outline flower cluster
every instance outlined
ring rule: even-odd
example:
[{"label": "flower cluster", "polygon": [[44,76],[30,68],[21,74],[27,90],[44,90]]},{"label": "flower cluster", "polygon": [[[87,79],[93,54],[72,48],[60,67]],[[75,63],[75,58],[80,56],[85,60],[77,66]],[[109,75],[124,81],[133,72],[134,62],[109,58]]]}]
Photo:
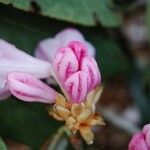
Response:
[{"label": "flower cluster", "polygon": [[[98,66],[93,56],[95,54],[93,46],[88,42],[84,38],[80,32],[74,29],[67,29],[57,34],[54,38],[47,39],[42,41],[38,46],[35,53],[37,58],[34,58],[23,52],[19,50],[12,45],[2,40],[0,42],[0,98],[3,99],[12,94],[18,98],[25,101],[32,102],[54,103],[53,109],[48,113],[58,120],[66,121],[66,126],[75,134],[78,130],[88,144],[92,144],[94,136],[91,127],[97,125],[104,125],[102,118],[95,111],[95,105],[100,95],[102,90],[99,86],[101,79],[100,70],[99,72]],[[49,78],[52,76],[54,78],[63,91],[63,95],[62,95],[46,84],[38,79]]]}]

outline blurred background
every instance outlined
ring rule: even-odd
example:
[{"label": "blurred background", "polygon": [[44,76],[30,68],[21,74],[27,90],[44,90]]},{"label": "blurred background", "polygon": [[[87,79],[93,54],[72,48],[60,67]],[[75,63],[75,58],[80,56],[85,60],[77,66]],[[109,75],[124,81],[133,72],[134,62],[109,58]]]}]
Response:
[{"label": "blurred background", "polygon": [[[39,41],[45,38],[52,37],[61,30],[68,27],[73,27],[79,30],[84,35],[86,40],[90,41],[96,49],[96,58],[99,65],[102,76],[102,81],[104,85],[104,89],[101,97],[97,105],[97,111],[101,113],[106,123],[105,127],[97,127],[93,129],[95,133],[95,140],[93,145],[87,146],[78,135],[74,137],[68,138],[64,135],[59,140],[55,149],[60,150],[68,149],[89,150],[127,150],[129,142],[133,134],[139,131],[146,124],[150,123],[150,3],[146,0],[56,0],[0,0],[0,38],[1,38],[15,45],[20,49],[30,54],[34,55],[34,51]],[[45,108],[47,105],[36,103],[28,103],[20,101],[11,96],[9,99],[0,102],[0,150],[5,150],[7,148],[11,150],[21,150],[40,149],[44,150],[48,149],[54,135],[62,124],[49,117]]]}]

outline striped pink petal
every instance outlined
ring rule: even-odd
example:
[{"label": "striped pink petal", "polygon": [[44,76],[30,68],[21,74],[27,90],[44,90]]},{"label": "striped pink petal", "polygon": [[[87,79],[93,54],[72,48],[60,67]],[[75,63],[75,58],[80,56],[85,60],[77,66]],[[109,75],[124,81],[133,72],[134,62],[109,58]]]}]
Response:
[{"label": "striped pink petal", "polygon": [[73,103],[80,103],[86,100],[85,99],[85,98],[87,94],[88,86],[89,79],[88,75],[84,72],[83,71],[79,71],[75,73],[66,80],[65,85],[65,89],[67,92],[70,98],[70,101]]},{"label": "striped pink petal", "polygon": [[100,72],[99,71],[98,66],[94,58],[90,56],[87,56],[83,58],[82,61],[81,66],[81,70],[86,71],[84,72],[88,73],[89,76],[92,82],[90,83],[89,87],[89,91],[90,91],[95,88],[95,87],[99,85],[101,78]]},{"label": "striped pink petal", "polygon": [[54,103],[57,93],[51,88],[44,83],[38,79],[29,74],[21,73],[9,73],[7,77],[9,88],[9,89],[13,95],[19,99],[30,102],[35,102],[50,103]]},{"label": "striped pink petal", "polygon": [[75,54],[74,53],[71,49],[67,47],[68,48],[60,49],[60,50],[56,56],[53,63],[55,70],[61,81],[65,81],[67,78],[78,70],[78,61]]}]

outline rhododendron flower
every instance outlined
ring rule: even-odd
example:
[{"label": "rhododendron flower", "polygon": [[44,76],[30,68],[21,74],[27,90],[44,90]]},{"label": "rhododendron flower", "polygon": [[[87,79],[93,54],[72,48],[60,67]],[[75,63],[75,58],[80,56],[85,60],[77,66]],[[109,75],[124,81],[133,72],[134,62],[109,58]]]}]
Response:
[{"label": "rhododendron flower", "polygon": [[[14,57],[6,58],[8,67],[10,59],[10,68],[13,63],[19,63],[11,67],[11,69],[3,67],[2,75],[7,76],[6,80],[8,84],[9,89],[13,95],[22,100],[30,102],[55,103],[49,114],[58,120],[65,121],[68,128],[70,130],[75,134],[78,130],[81,134],[81,135],[88,144],[93,143],[94,135],[91,129],[92,126],[104,124],[102,118],[95,111],[95,105],[100,95],[102,90],[99,86],[101,79],[100,71],[97,64],[95,60],[88,51],[85,41],[81,42],[77,41],[72,41],[64,46],[60,46],[58,49],[54,49],[53,55],[50,60],[45,58],[49,63],[44,61],[33,58],[15,49],[16,53],[20,56],[22,55],[22,59],[17,60],[17,56],[15,57],[15,54],[10,54]],[[37,78],[45,78],[53,76],[63,91],[63,95],[58,93],[50,87]],[[56,38],[60,37],[65,34],[60,33]],[[37,65],[35,69],[33,65]],[[5,60],[3,55],[3,61]],[[22,66],[26,64],[28,66]],[[40,75],[39,72],[43,72]],[[44,58],[42,53],[42,58]],[[16,68],[19,64],[20,66]],[[37,54],[40,56],[40,53]],[[42,69],[42,65],[44,66]],[[31,69],[30,67],[31,63]]]},{"label": "rhododendron flower", "polygon": [[[69,41],[76,40],[81,41],[86,44],[90,53],[90,54],[94,55],[95,51],[94,47],[88,42],[84,39],[83,35],[77,30],[75,29],[69,28],[64,30],[59,33],[52,40],[52,38],[45,40],[41,41],[39,45],[36,50],[36,56],[40,58],[44,59],[44,61],[41,61],[38,59],[34,58],[31,56],[16,48],[12,45],[3,40],[0,40],[0,99],[4,99],[8,97],[10,93],[7,86],[6,75],[11,72],[20,72],[29,73],[39,78],[48,78],[50,83],[53,82],[53,78],[51,76],[51,67],[49,62],[52,59],[58,48],[65,46]],[[43,57],[43,55],[45,56],[47,57]],[[45,62],[46,59],[47,62]],[[50,59],[47,58],[52,58]]]},{"label": "rhododendron flower", "polygon": [[140,133],[138,133],[133,136],[131,141],[130,142],[129,146],[129,150],[150,150],[150,124],[146,125],[145,125],[143,129]]},{"label": "rhododendron flower", "polygon": [[105,125],[102,119],[95,111],[95,102],[99,99],[102,89],[98,87],[100,83],[101,78],[99,70],[96,62],[94,58],[88,54],[87,48],[81,43],[77,41],[71,41],[66,47],[58,49],[53,60],[53,68],[54,70],[53,75],[61,87],[63,91],[66,98],[61,95],[57,96],[55,104],[52,112],[50,111],[51,115],[58,120],[66,121],[66,125],[72,132],[77,133],[75,132],[79,131],[84,139],[88,144],[92,144],[94,137],[93,133],[90,126],[99,125]]}]

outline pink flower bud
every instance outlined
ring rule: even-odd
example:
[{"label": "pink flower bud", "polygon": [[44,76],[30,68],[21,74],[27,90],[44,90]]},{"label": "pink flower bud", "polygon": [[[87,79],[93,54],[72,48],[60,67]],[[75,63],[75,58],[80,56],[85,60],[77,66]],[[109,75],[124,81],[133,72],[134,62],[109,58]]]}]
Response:
[{"label": "pink flower bud", "polygon": [[131,141],[130,141],[128,149],[131,150],[150,150],[150,124],[146,125],[143,129],[143,131],[140,131],[142,132],[136,134],[133,136]]},{"label": "pink flower bud", "polygon": [[76,41],[72,41],[66,46],[68,47],[61,48],[57,51],[56,55],[53,61],[53,65],[56,76],[56,80],[58,80],[61,85],[62,89],[67,93],[64,94],[68,94],[65,96],[68,97],[68,100],[74,103],[79,103],[85,101],[88,92],[92,90],[97,87],[100,82],[100,73],[96,62],[92,56],[89,56],[86,47],[81,43]]},{"label": "pink flower bud", "polygon": [[29,74],[21,73],[9,73],[7,77],[9,88],[9,89],[13,95],[19,99],[30,102],[38,102],[49,103],[53,103],[55,100],[57,93],[51,88],[45,84],[41,81]]}]

